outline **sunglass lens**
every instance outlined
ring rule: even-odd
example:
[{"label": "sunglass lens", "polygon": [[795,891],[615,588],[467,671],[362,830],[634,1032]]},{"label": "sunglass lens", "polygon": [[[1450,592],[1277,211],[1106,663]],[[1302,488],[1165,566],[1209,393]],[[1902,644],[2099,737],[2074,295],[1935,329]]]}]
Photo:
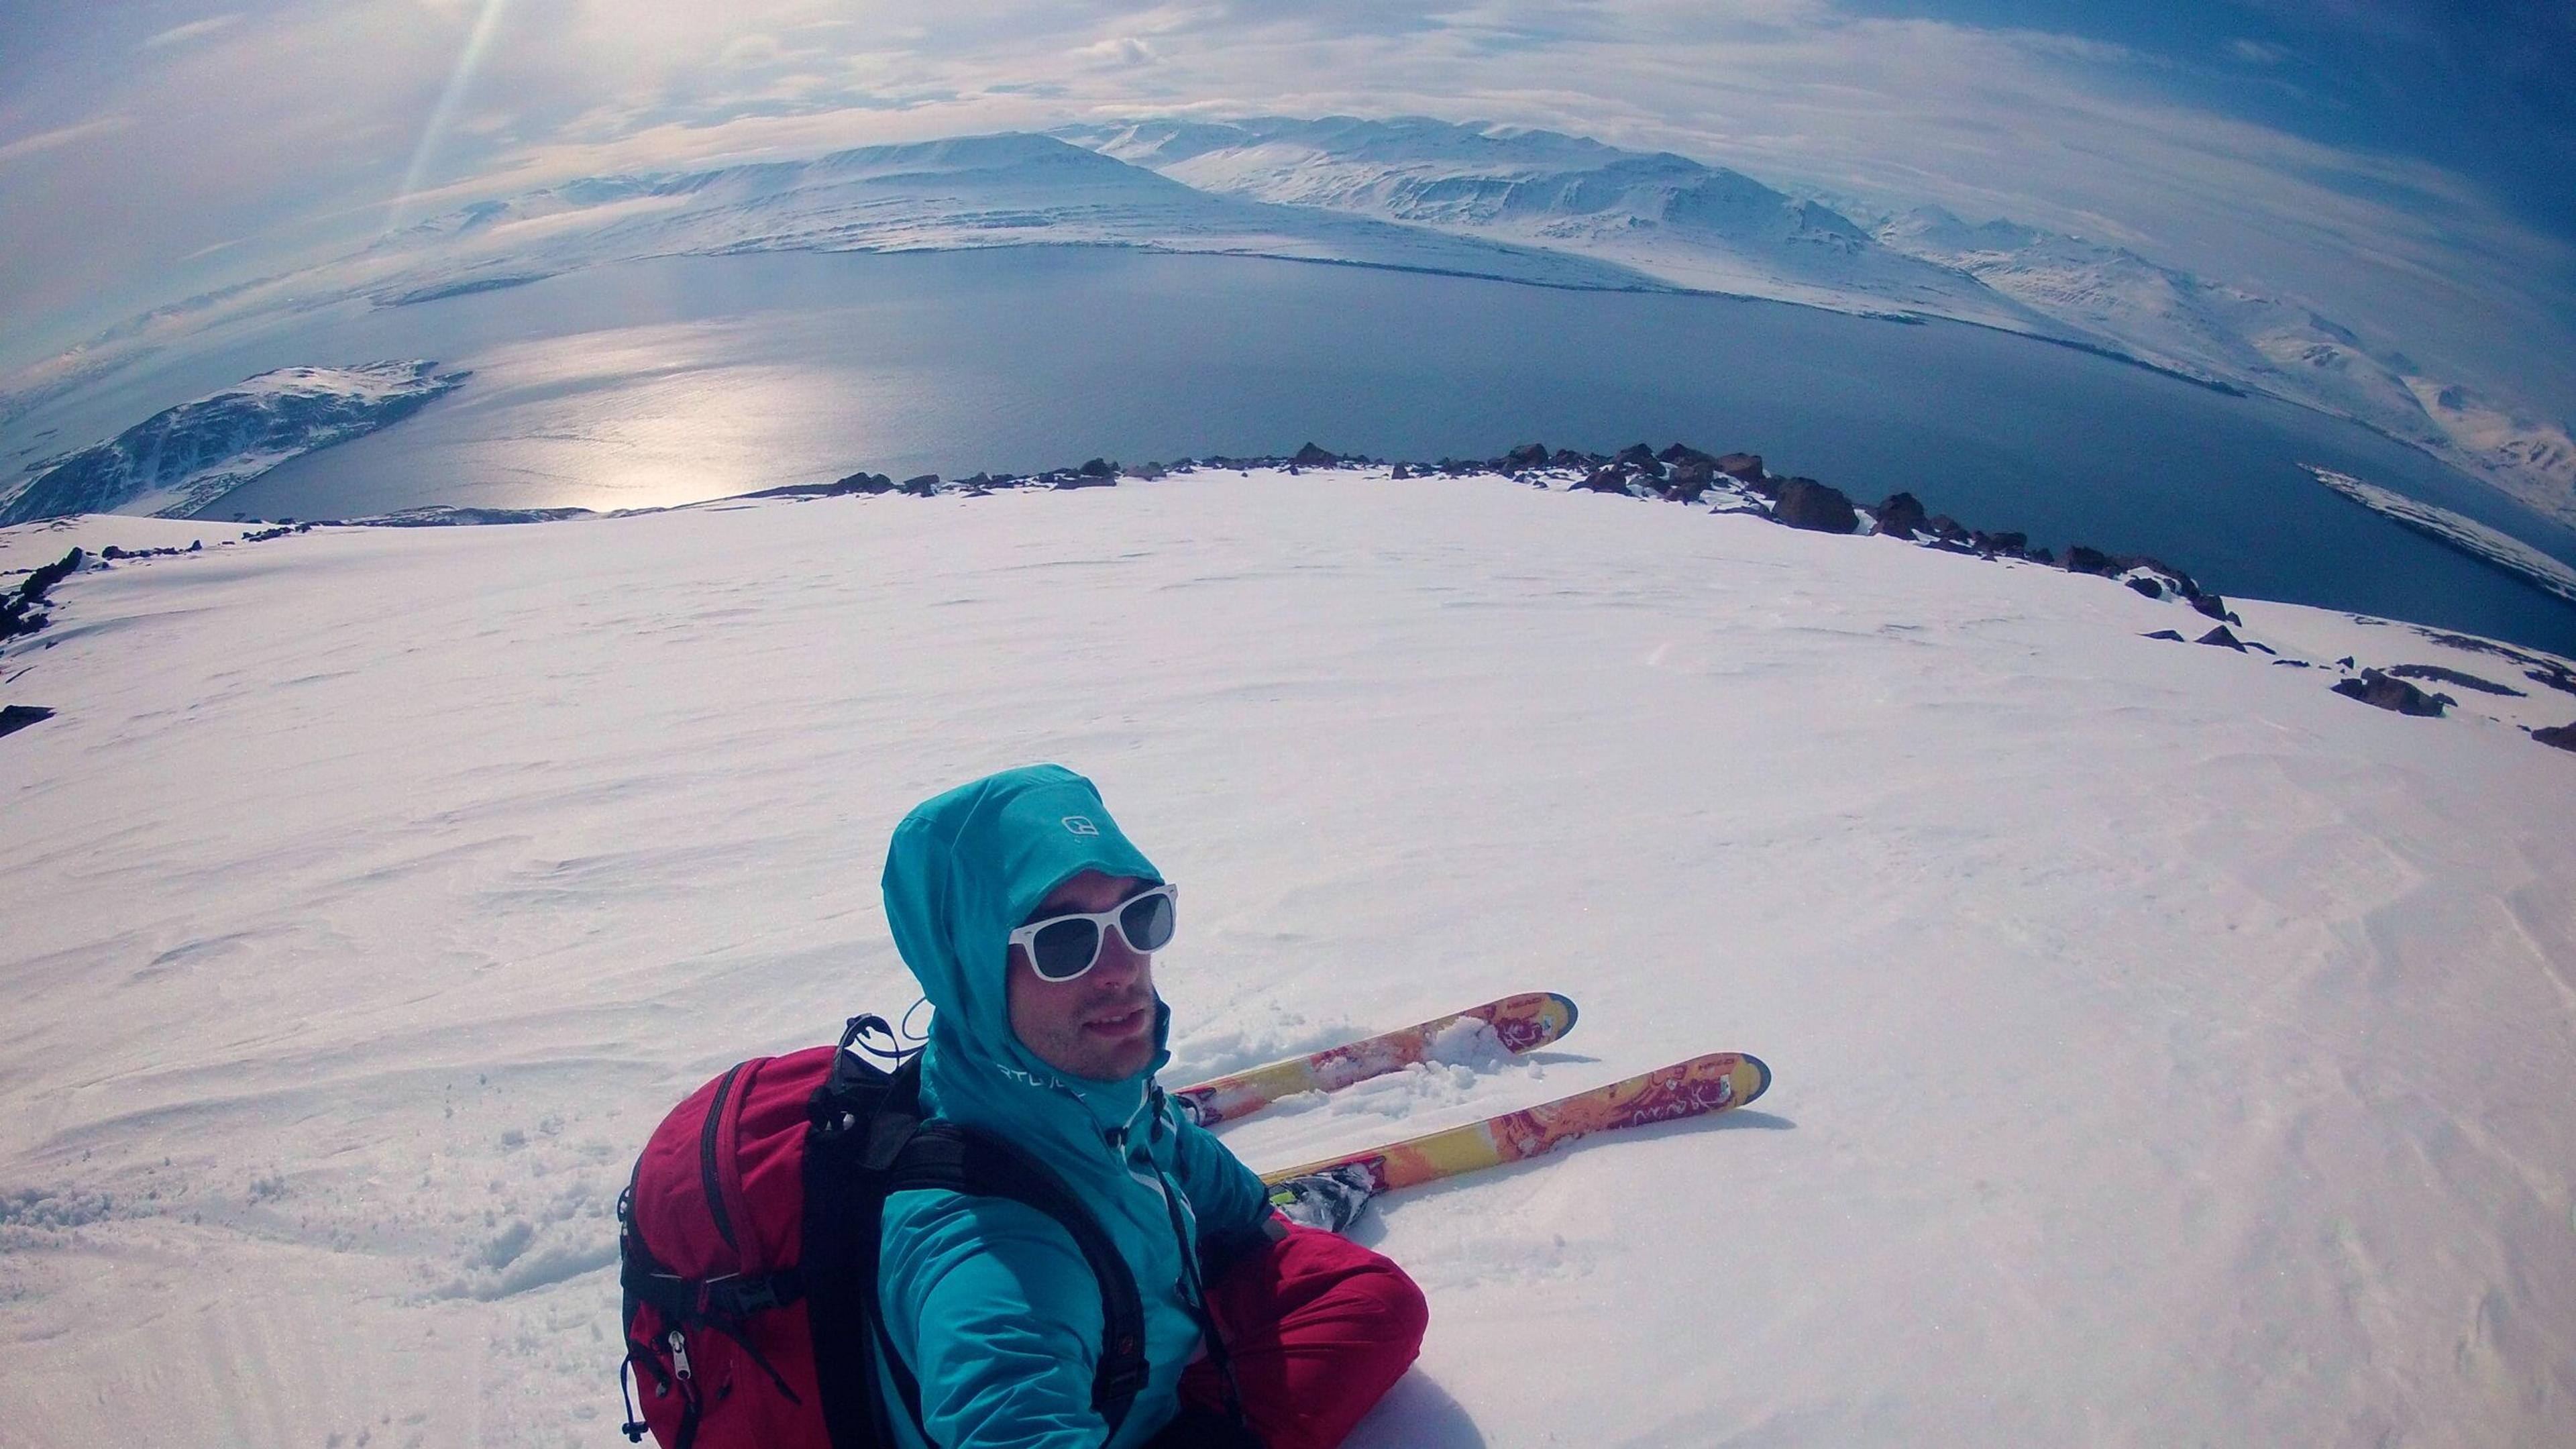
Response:
[{"label": "sunglass lens", "polygon": [[1119,919],[1121,930],[1130,946],[1137,951],[1149,953],[1160,949],[1168,943],[1174,933],[1175,923],[1174,903],[1170,895],[1158,892],[1132,901],[1122,909]]},{"label": "sunglass lens", "polygon": [[1100,942],[1099,927],[1087,918],[1056,921],[1041,928],[1033,936],[1032,963],[1037,975],[1048,980],[1063,980],[1080,974],[1091,966],[1096,959]]}]

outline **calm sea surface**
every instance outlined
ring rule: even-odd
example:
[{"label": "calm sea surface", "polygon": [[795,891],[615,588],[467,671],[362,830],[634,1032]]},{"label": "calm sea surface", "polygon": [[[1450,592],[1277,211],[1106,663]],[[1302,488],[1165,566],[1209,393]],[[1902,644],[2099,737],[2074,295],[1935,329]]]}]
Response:
[{"label": "calm sea surface", "polygon": [[1287,452],[1304,442],[1389,458],[1488,457],[1524,441],[1606,451],[1638,440],[1760,452],[1774,471],[1814,475],[1868,504],[1902,488],[1971,525],[2165,558],[2220,590],[2440,624],[2576,655],[2576,610],[2326,492],[2295,465],[2313,461],[2476,516],[2576,561],[2576,541],[2400,444],[2283,404],[2224,395],[2133,366],[1960,324],[1905,325],[1737,299],[1563,291],[1470,279],[1261,260],[1045,248],[913,255],[789,254],[673,259],[594,269],[522,287],[305,321],[135,380],[134,416],[90,420],[101,437],[176,399],[279,365],[427,356],[477,372],[466,388],[385,432],[290,463],[209,510],[258,517],[343,517],[429,503],[609,508],[665,504],[846,475],[1027,471],[1084,461]]}]

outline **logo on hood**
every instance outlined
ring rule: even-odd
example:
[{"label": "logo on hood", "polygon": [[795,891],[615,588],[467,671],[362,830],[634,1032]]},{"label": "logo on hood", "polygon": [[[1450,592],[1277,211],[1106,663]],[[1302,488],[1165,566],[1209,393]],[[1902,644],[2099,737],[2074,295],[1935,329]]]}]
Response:
[{"label": "logo on hood", "polygon": [[1061,823],[1066,830],[1073,835],[1095,837],[1100,835],[1100,829],[1089,817],[1078,815],[1063,817]]}]

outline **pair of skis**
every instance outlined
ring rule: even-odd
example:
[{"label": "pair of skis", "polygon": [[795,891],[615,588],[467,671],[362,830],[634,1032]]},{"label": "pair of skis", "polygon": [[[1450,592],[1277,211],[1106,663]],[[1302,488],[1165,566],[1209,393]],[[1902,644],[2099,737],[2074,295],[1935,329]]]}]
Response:
[{"label": "pair of skis", "polygon": [[[1283,1204],[1292,1194],[1286,1183],[1325,1178],[1378,1194],[1540,1155],[1594,1133],[1726,1111],[1758,1098],[1770,1085],[1771,1071],[1758,1057],[1723,1051],[1695,1058],[1562,1099],[1408,1140],[1263,1174]],[[1572,1000],[1552,992],[1512,996],[1403,1029],[1184,1088],[1172,1095],[1176,1105],[1202,1125],[1239,1120],[1290,1094],[1335,1090],[1433,1058],[1443,1038],[1474,1021],[1490,1028],[1503,1047],[1517,1056],[1554,1042],[1572,1028],[1578,1015]]]}]

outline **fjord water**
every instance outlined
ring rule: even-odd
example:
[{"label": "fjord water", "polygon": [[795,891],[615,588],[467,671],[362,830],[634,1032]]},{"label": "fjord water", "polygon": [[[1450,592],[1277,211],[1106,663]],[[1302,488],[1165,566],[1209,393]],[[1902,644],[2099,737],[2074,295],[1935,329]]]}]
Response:
[{"label": "fjord water", "polygon": [[2430,623],[2576,654],[2576,610],[2323,490],[2296,465],[2315,462],[2472,515],[2576,560],[2576,540],[2412,450],[2358,427],[2264,399],[2230,396],[2133,365],[1961,324],[1912,325],[1735,298],[1560,290],[1468,278],[1245,258],[1029,247],[925,254],[778,254],[666,259],[592,269],[513,288],[317,318],[187,363],[201,391],[276,365],[427,356],[477,372],[468,386],[397,428],[290,463],[209,509],[215,516],[334,518],[434,503],[495,507],[663,505],[868,471],[948,474],[1290,451],[1303,442],[1386,458],[1490,457],[1521,441],[1605,451],[1639,440],[1761,452],[1774,471],[1818,476],[1867,504],[1902,488],[1972,526],[2165,558],[2215,589]]}]

